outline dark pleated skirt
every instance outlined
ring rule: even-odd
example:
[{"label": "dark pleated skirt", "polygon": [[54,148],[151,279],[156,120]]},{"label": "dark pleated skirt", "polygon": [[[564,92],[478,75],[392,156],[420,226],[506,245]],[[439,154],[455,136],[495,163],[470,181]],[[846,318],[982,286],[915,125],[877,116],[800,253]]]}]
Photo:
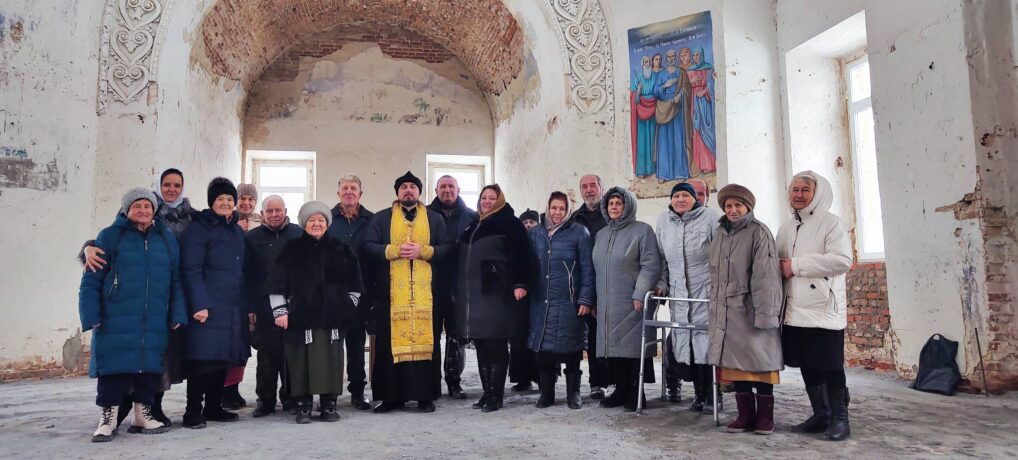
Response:
[{"label": "dark pleated skirt", "polygon": [[826,371],[834,371],[843,370],[845,361],[844,354],[844,330],[833,330],[818,328],[805,328],[785,325],[782,330],[782,342],[784,362],[786,366]]}]

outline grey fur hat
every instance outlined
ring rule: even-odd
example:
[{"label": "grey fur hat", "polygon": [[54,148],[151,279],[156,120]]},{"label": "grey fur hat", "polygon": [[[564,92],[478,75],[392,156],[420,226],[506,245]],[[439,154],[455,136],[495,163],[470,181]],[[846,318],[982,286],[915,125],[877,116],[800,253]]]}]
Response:
[{"label": "grey fur hat", "polygon": [[298,215],[299,224],[303,230],[307,220],[315,214],[322,214],[325,218],[327,222],[327,225],[331,226],[332,222],[332,214],[328,205],[320,201],[310,201],[301,206]]},{"label": "grey fur hat", "polygon": [[122,206],[120,210],[122,214],[127,215],[130,208],[133,203],[138,200],[143,199],[150,201],[154,212],[158,206],[157,198],[153,192],[144,188],[139,187],[128,190],[122,198]]}]

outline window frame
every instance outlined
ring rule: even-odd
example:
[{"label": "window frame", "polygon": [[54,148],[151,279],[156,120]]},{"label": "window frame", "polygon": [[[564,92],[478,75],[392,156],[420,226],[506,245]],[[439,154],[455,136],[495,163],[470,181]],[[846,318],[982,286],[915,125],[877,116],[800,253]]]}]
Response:
[{"label": "window frame", "polygon": [[[876,262],[885,260],[886,245],[882,252],[868,252],[864,250],[866,238],[862,229],[864,220],[863,202],[861,194],[861,181],[860,176],[861,156],[859,152],[856,130],[856,115],[868,109],[873,112],[872,97],[872,85],[870,91],[870,95],[855,102],[852,93],[852,71],[868,63],[868,54],[863,54],[862,56],[844,63],[844,81],[845,85],[847,114],[849,125],[849,138],[852,157],[853,177],[853,188],[855,203],[856,233],[856,248],[858,260],[862,262]],[[879,210],[882,218],[882,202]],[[881,218],[881,232],[883,232],[883,223]],[[879,197],[879,180],[877,186]],[[879,177],[879,167],[877,173]]]},{"label": "window frame", "polygon": [[[251,163],[252,179],[252,183],[256,185],[261,199],[273,194],[296,193],[303,193],[305,196],[305,202],[316,200],[315,193],[315,164],[314,160],[304,159],[265,159],[253,158]],[[270,167],[299,167],[305,169],[307,176],[307,182],[305,187],[263,187],[260,183],[260,169],[265,166]],[[297,215],[299,209],[287,210],[293,213],[292,217]]]}]

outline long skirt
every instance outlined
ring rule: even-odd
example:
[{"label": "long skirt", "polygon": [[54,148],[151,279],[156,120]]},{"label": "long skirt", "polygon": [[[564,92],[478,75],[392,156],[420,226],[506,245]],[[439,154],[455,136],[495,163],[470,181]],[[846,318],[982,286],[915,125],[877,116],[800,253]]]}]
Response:
[{"label": "long skirt", "polygon": [[343,393],[342,376],[344,359],[343,354],[343,340],[332,341],[329,330],[315,328],[312,332],[312,342],[308,344],[293,343],[288,336],[284,345],[286,357],[286,364],[290,380],[289,395],[293,398],[312,395],[331,394],[339,395]]}]

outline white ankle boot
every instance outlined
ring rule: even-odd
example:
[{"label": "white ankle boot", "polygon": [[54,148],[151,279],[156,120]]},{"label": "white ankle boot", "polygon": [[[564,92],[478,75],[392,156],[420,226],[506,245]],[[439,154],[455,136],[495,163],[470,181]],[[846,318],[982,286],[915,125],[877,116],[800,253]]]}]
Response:
[{"label": "white ankle boot", "polygon": [[93,435],[92,442],[106,442],[111,441],[115,431],[118,411],[118,406],[111,406],[109,407],[102,407],[100,421],[97,429]]},{"label": "white ankle boot", "polygon": [[128,431],[130,433],[153,434],[164,433],[170,429],[159,421],[154,418],[151,412],[151,406],[135,402],[133,408],[133,418],[131,426]]}]

